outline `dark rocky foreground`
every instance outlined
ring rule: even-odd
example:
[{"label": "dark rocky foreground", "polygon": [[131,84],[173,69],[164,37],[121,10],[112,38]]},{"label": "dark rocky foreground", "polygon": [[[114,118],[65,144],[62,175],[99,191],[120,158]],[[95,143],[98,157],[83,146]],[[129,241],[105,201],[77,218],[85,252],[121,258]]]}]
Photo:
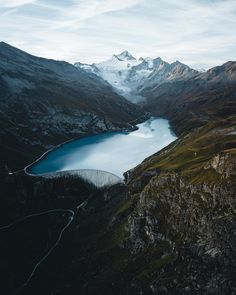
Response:
[{"label": "dark rocky foreground", "polygon": [[[48,179],[34,178],[18,174],[1,176],[1,224],[6,224],[30,214],[55,209],[69,209],[75,212],[75,217],[64,233],[59,244],[38,268],[26,286],[19,290],[18,294],[208,294],[236,294],[235,276],[236,248],[236,204],[235,197],[236,185],[235,116],[224,120],[217,120],[182,137],[163,150],[149,158],[136,168],[126,174],[126,185],[118,185],[107,189],[97,190],[75,178]],[[1,230],[1,251],[2,255],[1,278],[4,278],[1,293],[10,294],[25,283],[33,266],[54,243],[63,227],[68,223],[69,216],[57,213],[27,220],[11,229]]]}]

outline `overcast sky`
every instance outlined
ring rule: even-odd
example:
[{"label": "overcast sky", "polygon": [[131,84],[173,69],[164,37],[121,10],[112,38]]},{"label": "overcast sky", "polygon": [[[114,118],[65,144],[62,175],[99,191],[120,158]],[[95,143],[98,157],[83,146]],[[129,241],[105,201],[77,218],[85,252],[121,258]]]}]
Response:
[{"label": "overcast sky", "polygon": [[64,60],[71,62],[79,61],[90,63],[105,60],[115,53],[117,54],[124,50],[128,50],[136,57],[160,57],[169,62],[179,60],[195,68],[207,68],[224,63],[229,60],[236,60],[236,0],[0,0],[0,39],[33,54],[49,58]]}]

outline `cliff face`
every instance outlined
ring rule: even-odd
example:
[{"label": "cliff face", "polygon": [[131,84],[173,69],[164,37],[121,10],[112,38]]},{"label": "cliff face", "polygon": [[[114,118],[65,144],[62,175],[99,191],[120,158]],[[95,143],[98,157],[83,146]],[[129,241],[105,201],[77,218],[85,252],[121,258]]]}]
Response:
[{"label": "cliff face", "polygon": [[[235,195],[236,189],[236,163],[235,136],[229,135],[231,128],[225,129],[226,133],[219,135],[220,130],[216,127],[206,132],[206,127],[197,134],[189,134],[186,139],[181,139],[178,143],[146,161],[131,173],[128,185],[128,196],[135,201],[135,208],[127,218],[126,236],[125,243],[133,256],[138,256],[145,252],[145,265],[133,280],[141,290],[145,285],[147,292],[158,294],[161,289],[164,294],[223,294],[232,294],[235,287],[234,267],[236,259],[235,243],[236,217],[235,213],[236,205]],[[206,137],[211,143],[207,146],[205,141]],[[198,147],[204,143],[202,150]],[[223,146],[217,146],[220,141]]]}]

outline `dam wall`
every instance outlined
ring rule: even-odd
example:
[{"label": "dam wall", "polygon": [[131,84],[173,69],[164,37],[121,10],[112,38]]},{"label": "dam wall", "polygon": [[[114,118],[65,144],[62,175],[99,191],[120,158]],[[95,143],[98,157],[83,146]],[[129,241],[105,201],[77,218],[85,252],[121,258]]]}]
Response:
[{"label": "dam wall", "polygon": [[105,171],[92,169],[81,169],[65,171],[55,172],[42,174],[38,174],[36,175],[29,172],[28,173],[26,168],[26,173],[31,176],[35,176],[47,178],[51,178],[70,177],[78,177],[87,182],[93,185],[98,188],[102,188],[107,186],[111,186],[119,183],[123,183],[124,181],[123,179],[116,175]]}]

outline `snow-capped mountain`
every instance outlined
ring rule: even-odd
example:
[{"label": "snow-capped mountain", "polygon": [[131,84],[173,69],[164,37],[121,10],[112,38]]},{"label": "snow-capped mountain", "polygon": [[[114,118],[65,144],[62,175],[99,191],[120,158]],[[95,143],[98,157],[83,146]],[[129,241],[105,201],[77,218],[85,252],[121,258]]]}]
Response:
[{"label": "snow-capped mountain", "polygon": [[111,84],[116,91],[117,92],[133,102],[139,102],[145,98],[140,94],[143,89],[147,87],[151,87],[155,85],[159,85],[165,82],[170,82],[190,78],[200,73],[199,72],[177,61],[170,64],[164,61],[160,57],[153,59],[148,57],[136,59],[132,54],[127,51],[125,51],[117,55],[114,55],[109,59],[103,62],[91,64],[76,63],[75,66],[83,69],[89,72],[91,72],[99,76]]},{"label": "snow-capped mountain", "polygon": [[130,82],[126,81],[132,68],[139,65],[141,61],[135,59],[127,50],[118,55],[114,55],[109,59],[103,62],[90,65],[86,64],[76,63],[75,66],[79,67],[89,72],[91,72],[99,76],[111,84],[118,93],[128,98],[130,97],[134,87],[130,85]]}]

